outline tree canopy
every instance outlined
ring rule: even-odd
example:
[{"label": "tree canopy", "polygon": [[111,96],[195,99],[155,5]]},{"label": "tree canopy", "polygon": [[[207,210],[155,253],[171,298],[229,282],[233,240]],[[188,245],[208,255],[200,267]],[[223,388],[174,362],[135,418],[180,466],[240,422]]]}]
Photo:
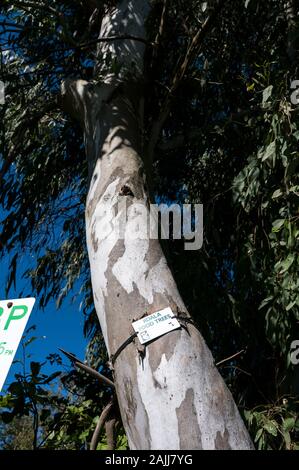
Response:
[{"label": "tree canopy", "polygon": [[[155,123],[162,122],[154,154],[152,184],[154,198],[167,202],[202,203],[204,208],[204,244],[199,252],[185,252],[181,241],[169,240],[166,251],[182,295],[217,361],[243,351],[219,367],[247,421],[258,448],[299,449],[298,395],[299,385],[298,369],[290,360],[291,343],[298,338],[299,307],[298,286],[298,194],[299,134],[298,105],[291,103],[291,81],[298,79],[298,53],[299,25],[297,1],[275,0],[211,1],[177,0],[172,2],[154,1],[147,28],[144,139],[155,130]],[[32,253],[32,265],[22,274],[31,281],[31,294],[36,295],[42,308],[54,297],[59,305],[71,290],[82,297],[82,308],[86,316],[85,333],[101,347],[101,337],[93,306],[84,232],[84,206],[88,188],[88,176],[83,137],[78,124],[67,116],[61,107],[60,88],[63,80],[73,78],[100,80],[95,67],[97,45],[99,41],[97,25],[106,10],[114,1],[23,0],[2,1],[0,9],[1,80],[6,84],[6,101],[0,108],[0,177],[1,187],[0,256],[10,255],[10,270],[7,280],[7,294],[15,281],[17,269],[22,269],[21,253]],[[97,353],[88,359],[97,368],[106,360],[103,351],[96,362]],[[205,32],[193,48],[192,43],[200,27]]]}]

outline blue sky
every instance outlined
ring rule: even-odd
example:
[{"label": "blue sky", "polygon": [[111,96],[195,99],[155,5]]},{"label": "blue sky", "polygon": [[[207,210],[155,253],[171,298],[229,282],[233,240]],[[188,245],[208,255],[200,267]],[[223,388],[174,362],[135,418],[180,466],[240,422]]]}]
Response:
[{"label": "blue sky", "polygon": [[[27,366],[29,369],[30,361],[43,361],[49,353],[59,353],[58,348],[62,348],[75,354],[81,359],[84,359],[85,349],[87,342],[83,335],[83,326],[84,320],[82,311],[80,311],[80,297],[73,303],[72,298],[76,292],[72,291],[67,297],[62,304],[61,308],[57,311],[55,303],[56,299],[52,299],[44,310],[39,309],[37,299],[26,328],[36,325],[36,330],[30,332],[29,336],[35,336],[39,338],[31,343],[27,352],[31,354]],[[25,296],[34,297],[34,293],[30,290],[30,284],[27,279],[26,282],[20,275],[16,277],[16,286],[12,285],[8,299],[5,295],[5,288],[9,265],[9,255],[0,260],[0,300],[7,300],[15,298],[19,298],[19,294],[22,290]],[[33,256],[27,253],[20,253],[18,260],[18,271],[21,275],[33,262]],[[14,380],[14,374],[20,371],[20,365],[17,361],[11,368],[5,384],[4,391],[8,384]],[[15,356],[15,360],[22,359],[22,349],[20,346]],[[50,366],[45,366],[44,372],[54,372]],[[0,222],[5,215],[2,208],[0,211]],[[0,20],[5,20],[4,16],[0,14]],[[69,365],[69,361],[65,358],[64,362]]]}]

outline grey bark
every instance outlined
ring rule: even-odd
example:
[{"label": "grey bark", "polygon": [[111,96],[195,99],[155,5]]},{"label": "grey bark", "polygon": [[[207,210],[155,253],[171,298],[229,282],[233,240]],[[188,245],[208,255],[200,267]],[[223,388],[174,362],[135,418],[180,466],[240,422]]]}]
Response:
[{"label": "grey bark", "polygon": [[[100,66],[96,70],[102,77],[102,85],[80,81],[64,84],[63,93],[66,107],[79,116],[84,130],[87,155],[91,175],[86,207],[86,232],[95,307],[109,354],[113,354],[132,332],[132,321],[166,307],[187,312],[158,240],[132,236],[137,227],[146,229],[149,218],[149,195],[147,189],[146,173],[147,152],[142,139],[142,80],[144,44],[136,41],[117,41],[99,45],[98,56],[117,60],[120,68],[117,77]],[[232,397],[214,364],[212,356],[201,335],[194,326],[188,325],[188,332],[184,328],[170,332],[147,345],[143,356],[136,340],[124,349],[115,362],[114,381],[122,419],[131,449],[252,449],[252,443]],[[107,13],[102,25],[100,37],[118,34],[146,37],[144,24],[149,11],[147,0],[121,1],[114,10]],[[123,238],[119,238],[117,232],[120,226],[123,231]],[[123,218],[126,204],[128,218]],[[125,186],[130,191],[122,191]]]}]

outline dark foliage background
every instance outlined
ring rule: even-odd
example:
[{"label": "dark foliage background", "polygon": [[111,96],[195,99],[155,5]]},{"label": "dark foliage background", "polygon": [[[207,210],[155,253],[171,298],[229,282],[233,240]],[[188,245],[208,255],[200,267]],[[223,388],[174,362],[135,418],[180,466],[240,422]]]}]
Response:
[{"label": "dark foliage background", "polygon": [[[169,202],[204,203],[204,245],[199,252],[185,252],[182,242],[170,241],[166,250],[181,292],[217,361],[243,350],[242,354],[219,366],[247,422],[257,447],[263,449],[299,449],[298,397],[299,381],[298,368],[290,363],[290,343],[298,337],[299,307],[298,288],[298,193],[299,133],[298,106],[290,103],[291,81],[298,78],[298,2],[282,0],[257,1],[253,0],[228,0],[215,21],[214,27],[204,40],[172,97],[170,111],[155,151],[153,185],[155,197]],[[106,360],[98,325],[93,307],[84,232],[84,205],[87,192],[87,172],[82,135],[78,125],[61,111],[59,92],[62,80],[71,77],[99,80],[94,71],[98,25],[108,2],[45,0],[4,1],[0,9],[1,80],[6,83],[6,104],[1,106],[0,143],[0,201],[3,216],[0,226],[0,255],[11,255],[10,271],[7,280],[7,292],[15,281],[20,251],[34,253],[33,263],[24,274],[32,282],[32,294],[37,296],[42,308],[52,298],[58,298],[58,305],[75,285],[82,299],[82,307],[86,316],[85,332],[92,342],[86,360],[96,368],[102,367]],[[158,48],[147,50],[146,116],[145,137],[159,115],[177,68],[183,59],[191,39],[217,2],[177,0],[167,3],[164,25]],[[71,381],[80,397],[74,402],[70,394],[54,395],[46,425],[55,431],[43,445],[82,448],[89,439],[99,411],[109,398],[103,392],[97,402],[85,377],[72,372],[64,377],[64,383]],[[29,375],[17,378],[18,387],[8,390],[7,396],[1,399],[3,422],[41,413],[48,403],[38,402],[37,411],[31,405],[27,409],[28,383],[33,380],[32,369]],[[156,41],[164,2],[155,1],[148,25],[149,42]],[[62,413],[69,413],[82,428],[78,434],[63,421]],[[25,395],[24,407],[15,407],[20,394]]]}]

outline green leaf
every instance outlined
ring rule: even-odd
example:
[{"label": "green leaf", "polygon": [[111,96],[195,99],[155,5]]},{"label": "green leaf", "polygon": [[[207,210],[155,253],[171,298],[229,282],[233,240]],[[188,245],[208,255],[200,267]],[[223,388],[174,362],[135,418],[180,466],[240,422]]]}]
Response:
[{"label": "green leaf", "polygon": [[259,440],[258,443],[258,450],[259,450],[265,449],[265,434],[263,434]]},{"label": "green leaf", "polygon": [[276,152],[276,141],[274,140],[268,145],[265,151],[262,155],[262,161],[264,161],[268,159],[272,159],[275,156]]},{"label": "green leaf", "polygon": [[292,417],[290,418],[286,418],[283,422],[282,426],[284,431],[288,432],[292,430],[294,428],[296,419]]},{"label": "green leaf", "polygon": [[258,308],[259,310],[263,308],[264,307],[269,304],[269,303],[273,298],[273,296],[270,296],[264,299],[263,300],[261,303]]},{"label": "green leaf", "polygon": [[55,437],[55,431],[53,431],[49,434],[48,439],[49,440],[53,440]]},{"label": "green leaf", "polygon": [[264,431],[263,427],[262,429],[261,427],[257,432],[255,437],[254,442],[257,442],[261,437]]},{"label": "green leaf", "polygon": [[16,277],[17,265],[17,261],[19,254],[20,253],[16,253],[13,257],[10,263],[9,268],[10,273],[9,275],[5,289],[5,295],[8,296],[9,291],[13,283],[15,289],[16,287]]},{"label": "green leaf", "polygon": [[0,407],[3,408],[7,408],[11,406],[12,402],[12,396],[10,394],[6,394],[8,395],[0,396]]},{"label": "green leaf", "polygon": [[274,191],[272,195],[272,199],[275,199],[279,197],[283,194],[281,190],[279,189],[278,189]]},{"label": "green leaf", "polygon": [[272,232],[279,232],[283,225],[284,225],[285,219],[278,219],[274,221],[272,225]]},{"label": "green leaf", "polygon": [[289,269],[293,263],[295,259],[295,255],[291,253],[290,253],[286,259],[280,263],[281,270],[280,268],[279,273],[280,274],[282,274],[289,270]]},{"label": "green leaf", "polygon": [[126,435],[123,435],[119,437],[117,443],[117,450],[126,450],[128,448],[128,444]]},{"label": "green leaf", "polygon": [[37,337],[33,336],[28,340],[26,341],[24,345],[25,347],[27,346],[37,339]]},{"label": "green leaf", "polygon": [[291,439],[289,432],[285,431],[283,431],[283,435],[285,442],[286,449],[290,449]]},{"label": "green leaf", "polygon": [[88,429],[84,431],[79,435],[79,439],[82,441],[85,441],[87,438],[90,432]]},{"label": "green leaf", "polygon": [[266,422],[263,427],[268,433],[274,436],[277,436],[277,426],[275,422],[276,421],[271,420],[270,422],[270,420]]},{"label": "green leaf", "polygon": [[286,306],[286,311],[287,311],[291,310],[296,303],[296,300],[292,301]]},{"label": "green leaf", "polygon": [[264,88],[262,102],[263,105],[267,102],[270,97],[272,93],[273,87],[273,85],[269,85],[265,90]]}]

